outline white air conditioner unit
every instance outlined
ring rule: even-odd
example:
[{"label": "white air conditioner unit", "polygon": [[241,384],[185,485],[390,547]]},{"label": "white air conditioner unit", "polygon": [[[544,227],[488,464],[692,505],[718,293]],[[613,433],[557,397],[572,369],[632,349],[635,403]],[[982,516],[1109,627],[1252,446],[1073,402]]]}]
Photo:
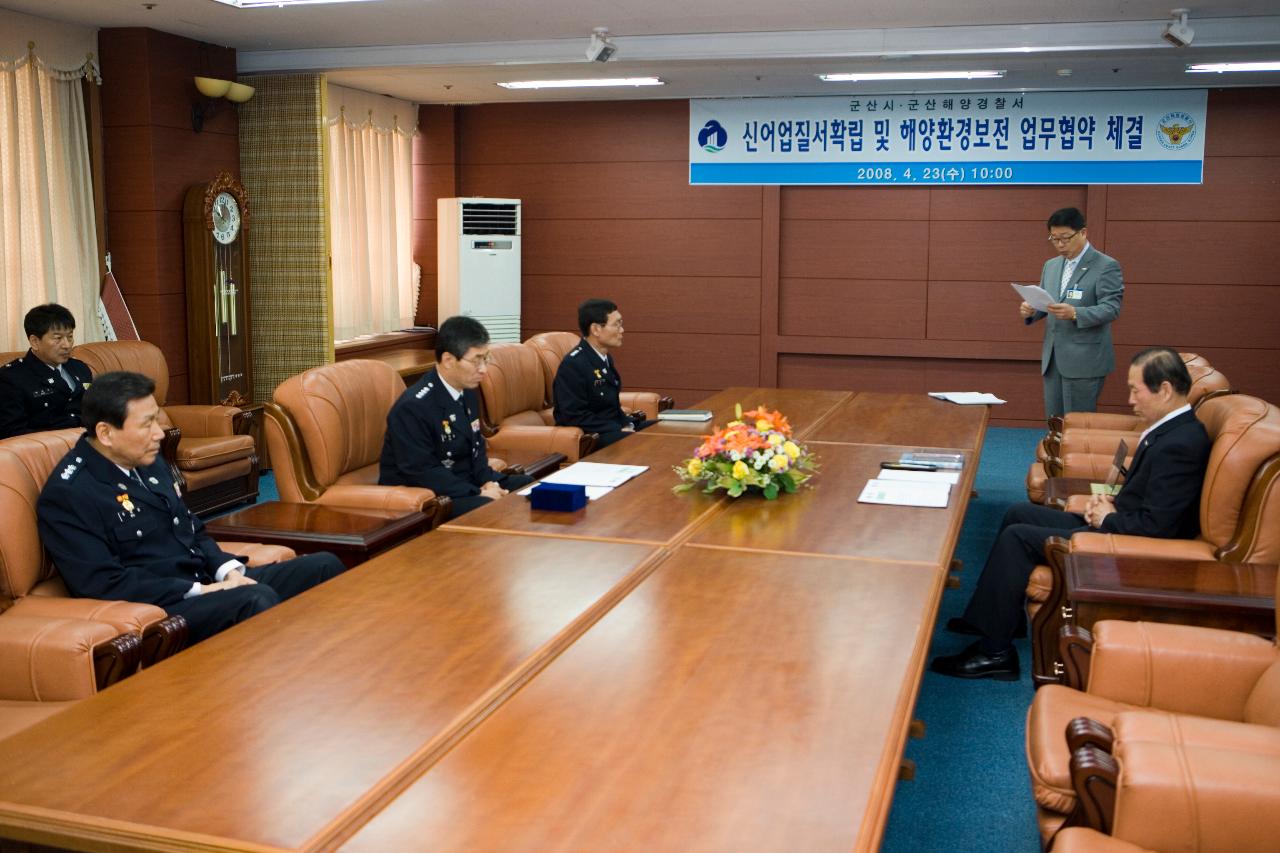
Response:
[{"label": "white air conditioner unit", "polygon": [[494,342],[519,342],[521,338],[521,239],[520,200],[487,198],[440,198],[438,202],[438,309],[440,322],[454,315],[471,316],[485,326]]}]

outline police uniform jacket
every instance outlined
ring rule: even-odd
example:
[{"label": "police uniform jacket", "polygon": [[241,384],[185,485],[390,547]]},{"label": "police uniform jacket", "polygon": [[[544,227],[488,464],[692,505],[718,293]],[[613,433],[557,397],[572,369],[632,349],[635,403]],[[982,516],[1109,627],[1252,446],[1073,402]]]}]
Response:
[{"label": "police uniform jacket", "polygon": [[40,538],[73,596],[149,603],[164,607],[182,600],[195,583],[214,583],[217,569],[237,556],[222,551],[204,531],[203,523],[188,511],[163,459],[136,470],[143,482],[131,477],[92,447],[86,434],[53,470],[38,500],[37,513]]},{"label": "police uniform jacket", "polygon": [[85,389],[92,383],[92,373],[84,362],[70,357],[63,367],[72,378],[74,387],[69,387],[58,371],[41,361],[29,350],[27,354],[0,367],[0,438],[40,431],[80,427],[81,403]]},{"label": "police uniform jacket", "polygon": [[452,498],[480,495],[480,486],[487,482],[501,480],[501,475],[489,466],[485,440],[480,432],[479,417],[479,399],[475,390],[464,390],[456,402],[440,379],[436,369],[432,369],[402,394],[389,413],[379,468],[379,484],[422,487]]},{"label": "police uniform jacket", "polygon": [[555,424],[562,426],[576,426],[587,432],[601,433],[620,430],[632,423],[622,410],[620,403],[622,383],[612,358],[601,359],[585,338],[561,360],[553,385]]}]

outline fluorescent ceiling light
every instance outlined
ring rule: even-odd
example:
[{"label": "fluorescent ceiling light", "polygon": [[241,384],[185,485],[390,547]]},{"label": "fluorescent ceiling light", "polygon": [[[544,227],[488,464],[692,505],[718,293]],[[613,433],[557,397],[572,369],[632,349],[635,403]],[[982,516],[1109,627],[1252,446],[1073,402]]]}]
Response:
[{"label": "fluorescent ceiling light", "polygon": [[369,2],[372,0],[214,0],[221,3],[239,8],[254,8],[277,7],[329,3]]},{"label": "fluorescent ceiling light", "polygon": [[825,82],[850,82],[896,80],[972,79],[984,79],[1003,78],[1007,72],[1003,70],[978,70],[974,71],[942,71],[853,73],[823,74],[815,75]]},{"label": "fluorescent ceiling light", "polygon": [[510,89],[570,88],[581,87],[623,87],[652,86],[665,85],[664,81],[655,77],[636,77],[632,78],[604,78],[548,80],[514,81],[497,83],[498,86]]},{"label": "fluorescent ceiling light", "polygon": [[1280,71],[1280,60],[1270,62],[1251,62],[1194,64],[1186,66],[1186,73],[1211,73],[1234,72],[1271,72]]}]

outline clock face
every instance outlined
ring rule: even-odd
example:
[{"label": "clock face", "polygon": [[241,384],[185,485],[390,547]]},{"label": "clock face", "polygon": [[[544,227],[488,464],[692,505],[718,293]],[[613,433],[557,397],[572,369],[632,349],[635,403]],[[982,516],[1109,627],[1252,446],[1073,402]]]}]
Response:
[{"label": "clock face", "polygon": [[240,210],[236,198],[230,193],[225,191],[218,194],[214,200],[212,209],[213,233],[214,239],[223,244],[231,244],[239,234],[241,223]]}]

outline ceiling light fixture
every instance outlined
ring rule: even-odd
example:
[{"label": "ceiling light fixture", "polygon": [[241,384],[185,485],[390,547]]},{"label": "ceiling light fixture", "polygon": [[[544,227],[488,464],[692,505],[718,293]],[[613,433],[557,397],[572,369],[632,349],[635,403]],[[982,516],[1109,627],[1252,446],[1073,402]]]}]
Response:
[{"label": "ceiling light fixture", "polygon": [[1161,33],[1163,39],[1176,47],[1184,47],[1190,45],[1194,38],[1195,32],[1188,24],[1188,18],[1189,10],[1184,8],[1171,9],[1172,21],[1165,26]]},{"label": "ceiling light fixture", "polygon": [[635,77],[633,78],[605,78],[583,79],[549,80],[514,81],[496,83],[501,87],[511,89],[572,88],[581,87],[625,87],[656,86],[665,85],[665,81],[655,77]]},{"label": "ceiling light fixture", "polygon": [[988,79],[1003,78],[1007,72],[1003,70],[976,70],[972,71],[934,71],[912,72],[883,72],[818,74],[817,77],[825,82],[856,82],[898,80],[972,79]]},{"label": "ceiling light fixture", "polygon": [[221,3],[239,8],[254,8],[277,7],[318,4],[364,2],[369,2],[373,0],[214,0]]},{"label": "ceiling light fixture", "polygon": [[1273,72],[1280,71],[1280,61],[1264,62],[1211,63],[1199,64],[1193,64],[1186,66],[1185,73],[1212,73],[1235,72]]}]

